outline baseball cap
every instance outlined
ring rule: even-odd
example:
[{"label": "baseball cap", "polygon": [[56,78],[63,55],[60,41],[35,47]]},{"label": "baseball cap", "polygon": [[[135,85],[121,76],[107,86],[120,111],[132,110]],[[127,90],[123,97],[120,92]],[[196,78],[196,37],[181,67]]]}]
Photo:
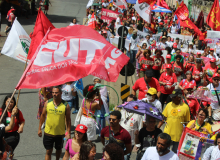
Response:
[{"label": "baseball cap", "polygon": [[154,74],[153,70],[147,70],[146,69],[145,74],[148,78],[152,78],[154,75]]},{"label": "baseball cap", "polygon": [[106,34],[107,34],[107,31],[103,30],[102,32]]},{"label": "baseball cap", "polygon": [[214,73],[212,77],[213,78],[218,77],[219,78],[220,77],[218,73]]},{"label": "baseball cap", "polygon": [[214,49],[212,48],[210,48],[210,51],[214,51]]},{"label": "baseball cap", "polygon": [[172,67],[172,65],[171,64],[167,64],[166,67],[167,69],[171,69]]},{"label": "baseball cap", "polygon": [[210,62],[216,62],[216,59],[215,58],[211,58]]},{"label": "baseball cap", "polygon": [[102,80],[98,77],[93,77],[93,81],[96,79],[100,80],[100,81]]},{"label": "baseball cap", "polygon": [[158,24],[163,25],[163,23],[161,22]]},{"label": "baseball cap", "polygon": [[193,43],[191,42],[189,42],[189,45],[193,45]]},{"label": "baseball cap", "polygon": [[137,30],[135,30],[134,29],[133,34],[137,34]]},{"label": "baseball cap", "polygon": [[169,54],[165,56],[167,57],[165,58],[167,58],[171,59],[171,55]]},{"label": "baseball cap", "polygon": [[197,55],[201,55],[201,52],[197,52]]},{"label": "baseball cap", "polygon": [[164,39],[168,38],[166,36],[162,36],[162,39],[166,38]]},{"label": "baseball cap", "polygon": [[171,95],[169,96],[172,98],[178,96],[182,96],[182,92],[181,89],[174,89]]},{"label": "baseball cap", "polygon": [[152,94],[150,95],[154,95],[157,94],[157,90],[156,89],[151,87],[152,88],[149,88],[147,93]]},{"label": "baseball cap", "polygon": [[75,127],[75,131],[81,132],[82,133],[86,133],[87,131],[87,126],[86,126],[82,124],[78,124],[76,128]]},{"label": "baseball cap", "polygon": [[173,48],[177,48],[177,43],[173,43]]}]

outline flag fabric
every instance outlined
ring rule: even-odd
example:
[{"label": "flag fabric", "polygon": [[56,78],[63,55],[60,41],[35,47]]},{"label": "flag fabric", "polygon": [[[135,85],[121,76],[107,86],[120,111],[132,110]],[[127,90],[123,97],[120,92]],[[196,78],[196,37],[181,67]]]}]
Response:
[{"label": "flag fabric", "polygon": [[214,31],[220,31],[220,14],[219,1],[217,0],[215,0],[209,13],[207,17],[206,22]]},{"label": "flag fabric", "polygon": [[201,11],[197,19],[196,24],[197,27],[200,28],[204,25],[204,16],[203,11]]},{"label": "flag fabric", "polygon": [[189,11],[187,7],[184,3],[183,1],[178,7],[174,14],[178,17],[178,19],[182,20],[186,20],[187,19],[189,15]]},{"label": "flag fabric", "polygon": [[27,56],[29,49],[31,41],[30,37],[29,36],[17,20],[17,18],[15,19],[10,32],[8,36],[2,49],[1,53],[5,55],[13,58],[20,61],[25,63],[27,59]]},{"label": "flag fabric", "polygon": [[165,1],[163,0],[157,0],[157,5],[163,7],[167,9],[169,9],[169,7]]},{"label": "flag fabric", "polygon": [[89,18],[88,26],[94,29],[96,26],[96,19],[94,13],[93,11],[93,13],[90,19]]},{"label": "flag fabric", "polygon": [[185,19],[187,20],[180,20],[180,26],[185,27],[187,27],[191,29],[194,29],[195,33],[199,34],[198,35],[202,34],[198,27],[190,20],[190,18]]},{"label": "flag fabric", "polygon": [[155,4],[156,0],[137,0],[136,4],[138,1],[139,4],[143,3],[147,3],[151,5],[151,4]]},{"label": "flag fabric", "polygon": [[93,29],[87,26],[79,25],[76,25],[63,28],[56,28],[52,30],[48,30],[47,34],[46,34],[34,55],[15,89],[21,89],[26,88],[33,89],[63,84],[70,81],[75,81],[86,76],[91,75],[96,76],[106,81],[116,82],[118,77],[121,70],[128,62],[129,58],[118,49],[107,41],[106,39]]},{"label": "flag fabric", "polygon": [[151,8],[149,4],[145,2],[146,3],[139,3],[138,0],[134,6],[134,8],[137,12],[146,22],[151,23]]},{"label": "flag fabric", "polygon": [[113,3],[114,5],[121,9],[128,9],[128,8],[127,4],[125,0],[114,0]]},{"label": "flag fabric", "polygon": [[126,0],[126,2],[132,4],[136,4],[136,1],[138,0]]},{"label": "flag fabric", "polygon": [[154,12],[161,12],[168,13],[172,13],[172,11],[163,7],[157,5],[153,5],[152,7],[151,5],[151,11]]},{"label": "flag fabric", "polygon": [[176,7],[180,7],[178,6],[184,1],[182,0],[176,0]]},{"label": "flag fabric", "polygon": [[92,5],[94,2],[94,0],[89,0],[86,7],[87,9],[92,6]]},{"label": "flag fabric", "polygon": [[51,22],[50,22],[46,16],[41,10],[39,7],[38,15],[36,20],[34,29],[33,33],[31,37],[32,37],[29,51],[27,58],[30,60],[33,56],[35,52],[41,41],[50,27],[51,27],[51,29],[55,28]]}]

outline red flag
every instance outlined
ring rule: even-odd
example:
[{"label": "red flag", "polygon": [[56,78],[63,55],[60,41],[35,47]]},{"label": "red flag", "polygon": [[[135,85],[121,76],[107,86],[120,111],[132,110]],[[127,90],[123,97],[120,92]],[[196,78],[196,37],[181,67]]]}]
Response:
[{"label": "red flag", "polygon": [[201,11],[197,19],[196,24],[197,27],[200,28],[204,25],[204,18],[203,11]]},{"label": "red flag", "polygon": [[216,31],[220,31],[220,14],[219,1],[217,0],[215,0],[209,13],[207,17],[206,22],[212,29]]},{"label": "red flag", "polygon": [[154,4],[155,4],[156,0],[138,0],[139,5],[141,3],[147,2],[145,3],[148,3],[149,5]]},{"label": "red flag", "polygon": [[88,26],[94,29],[96,26],[96,19],[94,13],[94,11],[88,23]]},{"label": "red flag", "polygon": [[169,7],[165,1],[163,0],[157,0],[157,5],[163,7],[167,9],[169,9]]},{"label": "red flag", "polygon": [[56,28],[50,31],[46,34],[34,55],[16,87],[16,89],[28,88],[32,89],[63,84],[70,81],[74,81],[89,75],[93,75],[98,77],[104,80],[113,82],[117,81],[120,72],[124,65],[128,63],[129,58],[118,49],[107,41],[106,39],[93,29],[87,26],[79,25],[76,25],[63,28]]},{"label": "red flag", "polygon": [[187,27],[191,29],[194,29],[195,33],[199,34],[198,35],[202,34],[198,27],[190,20],[190,18],[185,19],[187,20],[180,20],[180,26]]},{"label": "red flag", "polygon": [[53,25],[48,19],[45,15],[41,10],[39,7],[38,15],[35,23],[35,25],[34,30],[32,35],[31,42],[27,58],[28,59],[30,60],[33,56],[35,52],[41,41],[50,27],[52,28],[50,29],[56,28]]},{"label": "red flag", "polygon": [[174,14],[175,15],[181,20],[186,20],[187,19],[189,15],[189,11],[187,7],[184,3],[183,1],[178,7]]}]

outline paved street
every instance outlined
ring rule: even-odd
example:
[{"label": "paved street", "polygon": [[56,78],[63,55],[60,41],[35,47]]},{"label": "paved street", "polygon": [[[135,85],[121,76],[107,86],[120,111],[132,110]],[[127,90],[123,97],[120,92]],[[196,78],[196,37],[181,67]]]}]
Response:
[{"label": "paved street", "polygon": [[[38,137],[37,133],[39,121],[36,119],[38,108],[38,90],[22,90],[19,101],[19,107],[23,114],[26,121],[24,131],[20,136],[20,142],[18,146],[15,151],[15,155],[14,159],[23,160],[40,160],[44,159],[45,154],[45,150],[43,146],[43,139]],[[88,0],[64,0],[60,1],[56,0],[51,0],[52,5],[53,6],[49,8],[48,17],[55,27],[59,28],[68,26],[74,16],[77,18],[79,24],[82,24],[83,18],[85,16],[86,6]],[[0,100],[1,106],[5,95],[12,93],[14,89],[22,74],[24,67],[24,63],[20,62],[8,57],[1,55],[0,58],[0,88]],[[24,17],[18,17],[18,20],[24,28],[29,35],[33,31],[34,23],[35,25],[36,16],[29,16],[29,20]],[[92,76],[89,76],[83,79],[84,85],[92,83]],[[100,153],[96,155],[100,158],[102,147],[101,143],[97,143],[97,149],[98,153]],[[0,48],[4,45],[5,38],[5,34],[2,32],[0,33],[3,35],[0,39]],[[3,22],[1,31],[5,29],[6,25],[6,21],[2,15]],[[75,115],[71,114],[72,124],[75,119]],[[52,159],[55,159],[55,153],[53,153]],[[72,125],[72,131],[75,129]],[[65,151],[63,148],[63,155]]]}]

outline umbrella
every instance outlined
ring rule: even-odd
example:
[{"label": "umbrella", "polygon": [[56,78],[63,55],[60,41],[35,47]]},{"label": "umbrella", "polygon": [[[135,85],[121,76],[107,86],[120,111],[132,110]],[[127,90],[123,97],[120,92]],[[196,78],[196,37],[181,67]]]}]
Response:
[{"label": "umbrella", "polygon": [[92,6],[103,6],[101,4],[97,3],[93,3]]},{"label": "umbrella", "polygon": [[158,109],[150,104],[143,101],[138,100],[138,101],[125,102],[125,103],[117,107],[119,108],[123,108],[127,111],[129,112],[138,114],[143,115],[148,115],[157,119],[162,120],[163,120],[162,114],[160,113]]},{"label": "umbrella", "polygon": [[172,13],[172,11],[160,6],[155,5],[151,8],[152,10],[151,11],[155,12],[159,12]]}]

